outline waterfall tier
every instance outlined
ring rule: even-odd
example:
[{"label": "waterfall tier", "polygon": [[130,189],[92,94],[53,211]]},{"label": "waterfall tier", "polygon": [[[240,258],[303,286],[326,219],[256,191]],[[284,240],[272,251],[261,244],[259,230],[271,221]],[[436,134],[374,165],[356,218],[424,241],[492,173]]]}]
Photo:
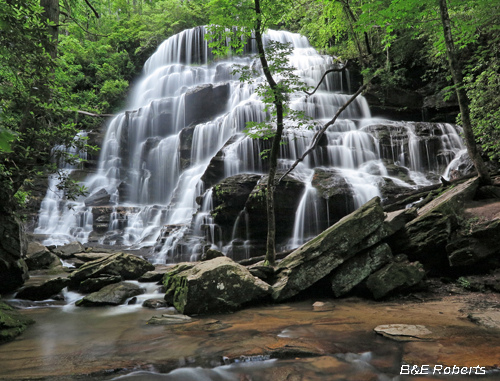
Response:
[{"label": "waterfall tier", "polygon": [[[251,84],[241,82],[231,74],[233,63],[259,68],[259,62],[252,54],[256,47],[247,46],[247,55],[215,61],[204,37],[205,27],[196,27],[169,38],[145,64],[143,77],[131,95],[130,110],[120,114],[108,123],[96,173],[84,180],[91,196],[74,202],[60,203],[60,195],[49,190],[41,209],[37,233],[50,235],[45,244],[63,244],[78,239],[83,243],[127,246],[131,248],[150,247],[154,262],[161,263],[194,260],[207,248],[216,248],[237,259],[263,254],[267,227],[264,188],[269,163],[260,154],[271,145],[269,141],[249,138],[242,132],[248,121],[266,121],[265,107],[255,93],[256,85],[264,80],[263,75]],[[366,100],[361,95],[342,114],[340,119],[329,128],[314,152],[280,183],[276,191],[277,233],[278,250],[297,247],[376,195],[386,197],[407,188],[414,188],[435,183],[464,148],[456,127],[446,124],[396,122],[372,118]],[[315,95],[296,94],[290,99],[292,109],[303,111],[318,124],[314,129],[288,127],[285,131],[279,159],[280,172],[286,170],[309,146],[316,129],[330,119],[349,97],[350,79],[348,70],[329,74]],[[325,71],[333,66],[332,58],[317,53],[303,36],[283,31],[269,31],[264,39],[291,43],[294,49],[289,61],[304,82],[315,87]]]}]

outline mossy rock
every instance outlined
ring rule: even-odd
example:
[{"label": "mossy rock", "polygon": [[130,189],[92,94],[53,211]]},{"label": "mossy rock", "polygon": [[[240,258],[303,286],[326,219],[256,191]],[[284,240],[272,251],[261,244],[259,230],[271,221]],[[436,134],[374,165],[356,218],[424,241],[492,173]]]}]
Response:
[{"label": "mossy rock", "polygon": [[35,321],[21,314],[10,306],[0,301],[0,343],[3,343],[11,341],[16,337],[26,330],[27,326],[35,323]]}]

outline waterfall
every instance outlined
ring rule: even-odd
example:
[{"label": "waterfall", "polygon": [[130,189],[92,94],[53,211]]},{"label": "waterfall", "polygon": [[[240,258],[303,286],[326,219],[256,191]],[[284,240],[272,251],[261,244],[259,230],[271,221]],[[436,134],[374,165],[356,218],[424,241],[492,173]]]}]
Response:
[{"label": "waterfall", "polygon": [[[233,63],[260,68],[253,44],[247,45],[247,55],[215,60],[205,39],[205,27],[196,27],[182,32],[164,41],[145,64],[142,78],[131,94],[128,109],[108,122],[96,172],[83,181],[91,196],[69,203],[71,210],[48,192],[40,211],[36,233],[49,235],[45,243],[60,245],[76,239],[84,242],[152,249],[154,263],[193,260],[209,246],[236,258],[257,255],[263,241],[252,225],[256,212],[243,206],[236,211],[228,226],[220,226],[214,221],[218,206],[213,203],[213,187],[224,178],[247,174],[266,175],[267,163],[260,154],[270,147],[270,141],[249,138],[242,132],[248,121],[266,121],[265,106],[254,92],[263,75],[251,83],[242,83],[231,74]],[[383,196],[389,188],[413,188],[435,182],[464,147],[455,127],[449,124],[405,123],[372,118],[366,100],[360,95],[342,114],[340,119],[327,130],[318,147],[292,174],[289,181],[302,184],[302,194],[296,194],[296,210],[285,219],[292,221],[277,249],[296,247],[320,232],[340,218],[375,196]],[[280,150],[279,169],[284,170],[308,148],[316,131],[322,127],[348,99],[351,85],[348,71],[330,73],[313,97],[295,93],[290,100],[291,108],[303,112],[316,123],[313,127],[287,125]],[[325,71],[334,66],[332,58],[318,53],[303,36],[283,31],[269,30],[264,39],[291,43],[294,49],[289,61],[303,81],[315,87]]]}]

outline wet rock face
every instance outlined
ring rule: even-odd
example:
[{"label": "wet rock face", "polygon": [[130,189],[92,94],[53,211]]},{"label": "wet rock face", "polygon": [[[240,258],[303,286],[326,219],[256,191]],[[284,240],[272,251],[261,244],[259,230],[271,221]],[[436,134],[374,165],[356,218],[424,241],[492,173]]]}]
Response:
[{"label": "wet rock face", "polygon": [[144,293],[143,289],[136,285],[130,283],[122,282],[120,283],[112,284],[104,287],[98,291],[90,294],[75,303],[76,306],[86,307],[87,306],[94,306],[117,305],[123,304],[127,299]]},{"label": "wet rock face", "polygon": [[28,246],[27,240],[22,223],[15,217],[7,215],[0,215],[0,237],[2,237],[0,241],[0,294],[10,292],[21,286],[29,278],[28,269],[24,260]]},{"label": "wet rock face", "polygon": [[210,161],[210,162],[201,178],[206,188],[211,187],[216,184],[224,178],[224,149],[228,146],[232,144],[239,139],[239,135],[233,135],[224,145]]},{"label": "wet rock face", "polygon": [[211,119],[220,114],[225,110],[227,101],[229,96],[229,83],[216,85],[208,84],[201,85],[187,91],[185,95],[185,120],[186,126],[196,123],[197,124]]},{"label": "wet rock face", "polygon": [[96,278],[106,276],[119,276],[123,279],[128,280],[136,279],[148,271],[154,271],[154,266],[145,260],[129,254],[123,253],[118,253],[102,259],[86,263],[68,277],[71,282],[71,287],[78,288],[81,282],[90,278]]},{"label": "wet rock face", "polygon": [[26,329],[28,325],[35,323],[35,321],[20,314],[10,306],[0,301],[0,344],[5,342],[12,341],[16,337],[22,333]]},{"label": "wet rock face", "polygon": [[328,207],[328,221],[322,221],[322,226],[328,226],[336,222],[351,212],[355,210],[354,201],[354,192],[350,185],[346,182],[345,178],[340,175],[339,171],[332,169],[315,168],[313,177],[312,184],[317,190],[320,196],[325,200]]},{"label": "wet rock face", "polygon": [[212,196],[213,197],[214,209],[211,213],[214,218],[214,222],[218,224],[222,229],[225,241],[230,241],[233,226],[239,214],[244,208],[251,193],[260,179],[261,175],[250,175],[244,174],[230,177],[225,179],[214,186]]},{"label": "wet rock face", "polygon": [[90,196],[85,200],[85,206],[101,206],[110,205],[110,199],[111,195],[103,188],[101,189]]},{"label": "wet rock face", "polygon": [[[276,188],[274,196],[275,204],[276,238],[276,242],[282,242],[292,236],[296,210],[299,204],[306,185],[288,174],[279,184]],[[249,196],[245,206],[249,219],[249,224],[252,228],[250,233],[252,241],[265,243],[267,238],[267,213],[266,188],[268,176],[263,176]],[[278,172],[277,177],[279,178],[284,172]]]},{"label": "wet rock face", "polygon": [[373,295],[375,299],[379,299],[396,290],[400,290],[414,285],[421,281],[425,275],[423,265],[418,262],[414,262],[410,263],[404,255],[400,255],[395,258],[395,260],[376,272],[369,276],[366,282],[366,285]]},{"label": "wet rock face", "polygon": [[326,276],[333,270],[362,250],[370,247],[386,237],[387,233],[383,225],[385,216],[380,203],[380,199],[376,197],[354,212],[345,217],[322,233],[293,252],[277,265],[277,280],[273,287],[273,299],[280,301],[291,297],[304,290]]},{"label": "wet rock face", "polygon": [[233,311],[240,308],[242,304],[255,300],[261,300],[270,294],[270,286],[266,283],[250,274],[246,268],[225,257],[220,257],[212,260],[199,263],[191,267],[181,264],[175,267],[164,276],[164,285],[166,289],[165,300],[183,314],[202,314]]},{"label": "wet rock face", "polygon": [[69,279],[61,277],[49,280],[38,286],[28,286],[24,288],[16,294],[16,298],[21,299],[25,299],[35,301],[46,300],[62,291],[69,283]]}]

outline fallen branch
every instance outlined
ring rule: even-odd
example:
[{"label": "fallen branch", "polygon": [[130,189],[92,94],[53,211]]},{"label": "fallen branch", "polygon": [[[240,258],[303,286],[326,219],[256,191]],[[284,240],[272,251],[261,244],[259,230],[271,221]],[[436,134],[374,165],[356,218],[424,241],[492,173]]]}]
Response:
[{"label": "fallen branch", "polygon": [[317,91],[319,87],[322,83],[326,76],[328,74],[332,72],[340,72],[344,70],[346,67],[348,62],[347,60],[341,68],[330,69],[325,72],[322,77],[314,91],[310,92],[304,91],[307,95],[311,96],[312,95]]},{"label": "fallen branch", "polygon": [[338,110],[332,119],[323,126],[321,130],[317,131],[313,138],[311,146],[305,151],[301,157],[297,159],[289,169],[280,178],[277,183],[281,182],[281,180],[293,170],[298,164],[304,160],[306,156],[316,148],[319,141],[322,136],[329,126],[333,125],[342,112],[362,93],[376,76],[374,76],[367,82],[360,87],[355,94],[353,94],[349,100]]}]

